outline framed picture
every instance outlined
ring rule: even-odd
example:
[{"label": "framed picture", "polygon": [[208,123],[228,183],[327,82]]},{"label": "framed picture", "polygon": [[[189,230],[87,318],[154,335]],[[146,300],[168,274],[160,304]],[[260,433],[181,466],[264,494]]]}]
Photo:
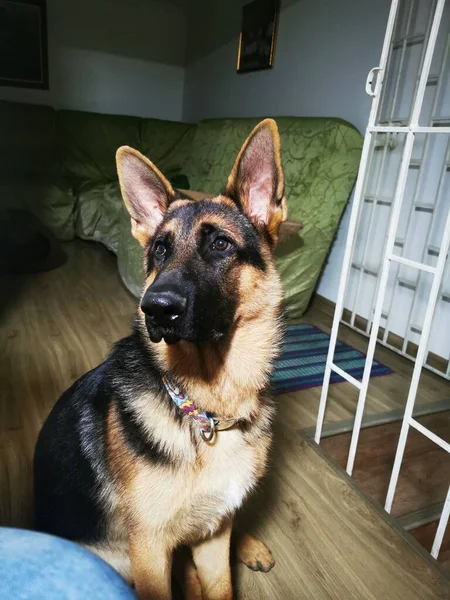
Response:
[{"label": "framed picture", "polygon": [[272,68],[273,66],[279,14],[280,6],[280,0],[255,0],[243,6],[242,21],[242,26],[239,39],[238,57],[237,66],[237,72],[241,73],[258,70]]},{"label": "framed picture", "polygon": [[41,89],[49,89],[48,68],[46,6],[46,0],[0,0],[0,85]]}]

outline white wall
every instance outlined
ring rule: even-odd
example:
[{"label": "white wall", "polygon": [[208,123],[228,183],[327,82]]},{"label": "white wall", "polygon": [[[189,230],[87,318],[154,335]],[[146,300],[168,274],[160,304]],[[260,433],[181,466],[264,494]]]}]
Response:
[{"label": "white wall", "polygon": [[54,107],[181,120],[185,69],[186,21],[184,10],[166,0],[96,0],[47,0],[48,22],[49,64],[50,90],[46,91],[0,87],[0,99],[24,102],[48,104]]},{"label": "white wall", "polygon": [[[368,71],[378,63],[391,0],[318,0],[284,1],[280,19],[274,69],[246,74],[236,74],[237,38],[240,26],[241,7],[247,0],[223,0],[212,3],[208,0],[197,0],[189,14],[188,61],[186,75],[184,106],[184,118],[191,121],[211,117],[264,116],[334,116],[346,119],[364,133],[371,102],[363,89]],[[319,293],[332,300],[336,300],[338,281],[349,217],[347,209],[318,289]]]}]

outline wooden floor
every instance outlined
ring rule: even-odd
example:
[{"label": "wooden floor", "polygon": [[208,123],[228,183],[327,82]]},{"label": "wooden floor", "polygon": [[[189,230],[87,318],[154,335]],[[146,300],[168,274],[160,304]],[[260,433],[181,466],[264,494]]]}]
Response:
[{"label": "wooden floor", "polygon": [[0,525],[24,526],[32,523],[31,500],[31,460],[38,431],[44,419],[62,392],[81,375],[102,361],[112,343],[128,332],[136,301],[122,285],[117,270],[115,257],[98,244],[78,241],[63,246],[70,259],[64,266],[53,271],[24,277],[14,276],[2,279],[2,304],[0,308],[0,382]]},{"label": "wooden floor", "polygon": [[[296,432],[299,428],[314,425],[320,387],[279,397],[279,411],[272,471],[260,494],[260,504],[251,503],[246,523],[256,519],[254,526],[271,545],[277,561],[275,569],[265,576],[239,567],[236,574],[240,598],[251,599],[315,600],[446,599],[450,598],[450,584],[445,575],[411,537],[399,535],[368,501],[363,500],[348,480]],[[66,265],[52,272],[25,277],[11,277],[2,282],[2,290],[9,290],[0,309],[1,385],[0,408],[0,524],[22,526],[32,525],[31,488],[31,457],[39,427],[61,392],[82,374],[100,362],[114,341],[128,332],[135,302],[119,280],[115,258],[98,244],[78,241],[65,246],[69,259]],[[398,364],[395,375],[376,380],[380,399],[372,389],[371,409],[390,407],[389,398],[405,391],[401,376],[410,366]],[[333,385],[335,397],[327,417],[336,420],[350,418],[354,409],[347,384]],[[444,387],[430,375],[426,392],[428,398],[441,399]],[[307,317],[326,331],[326,317],[311,314]],[[344,341],[358,347],[350,332]]]},{"label": "wooden floor", "polygon": [[419,554],[413,540],[400,533],[389,524],[370,501],[363,499],[350,479],[333,465],[308,442],[283,427],[283,421],[278,420],[274,451],[274,465],[260,495],[261,508],[252,502],[249,507],[249,515],[245,520],[247,527],[256,522],[255,530],[271,548],[277,561],[274,570],[268,574],[253,574],[240,565],[237,577],[238,599],[323,600],[425,600],[429,598],[448,598],[450,593],[449,579],[429,566],[429,555]]}]

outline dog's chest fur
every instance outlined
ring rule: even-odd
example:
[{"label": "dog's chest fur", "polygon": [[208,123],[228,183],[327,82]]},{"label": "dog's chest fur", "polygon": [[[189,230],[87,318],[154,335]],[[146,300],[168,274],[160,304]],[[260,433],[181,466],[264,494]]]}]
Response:
[{"label": "dog's chest fur", "polygon": [[180,542],[187,543],[216,530],[225,516],[233,514],[240,506],[244,498],[257,482],[257,464],[263,459],[260,448],[257,452],[246,446],[241,432],[231,430],[218,433],[215,445],[210,447],[203,442],[198,451],[198,457],[193,464],[186,461],[179,469],[161,469],[158,473],[149,465],[144,465],[139,471],[131,491],[132,500],[144,521],[153,528],[157,528],[165,524]]},{"label": "dog's chest fur", "polygon": [[[196,543],[217,530],[225,517],[233,515],[264,473],[269,447],[271,441],[268,426],[272,411],[271,406],[263,407],[262,414],[244,432],[238,427],[217,433],[213,444],[208,444],[201,439],[194,424],[187,419],[182,425],[166,422],[161,431],[152,431],[153,436],[167,434],[158,442],[172,458],[169,464],[155,463],[145,457],[134,457],[127,446],[122,444],[115,427],[116,434],[110,448],[110,463],[115,476],[115,493],[120,501],[109,504],[114,508],[109,515],[113,519],[117,518],[115,507],[121,509],[125,508],[125,512],[134,516],[137,525],[152,531],[162,531],[171,538],[173,546]],[[110,426],[115,417],[113,413],[110,417]]]}]

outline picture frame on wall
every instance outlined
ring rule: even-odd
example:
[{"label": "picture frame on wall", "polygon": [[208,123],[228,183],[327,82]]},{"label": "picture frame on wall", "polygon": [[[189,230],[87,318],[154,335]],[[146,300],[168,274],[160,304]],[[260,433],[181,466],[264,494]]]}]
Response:
[{"label": "picture frame on wall", "polygon": [[49,89],[48,61],[46,0],[0,0],[0,85],[5,86],[40,89],[45,90]]},{"label": "picture frame on wall", "polygon": [[239,39],[237,67],[237,73],[243,73],[265,69],[273,68],[280,8],[280,0],[255,0],[243,6],[242,13],[242,24]]}]

